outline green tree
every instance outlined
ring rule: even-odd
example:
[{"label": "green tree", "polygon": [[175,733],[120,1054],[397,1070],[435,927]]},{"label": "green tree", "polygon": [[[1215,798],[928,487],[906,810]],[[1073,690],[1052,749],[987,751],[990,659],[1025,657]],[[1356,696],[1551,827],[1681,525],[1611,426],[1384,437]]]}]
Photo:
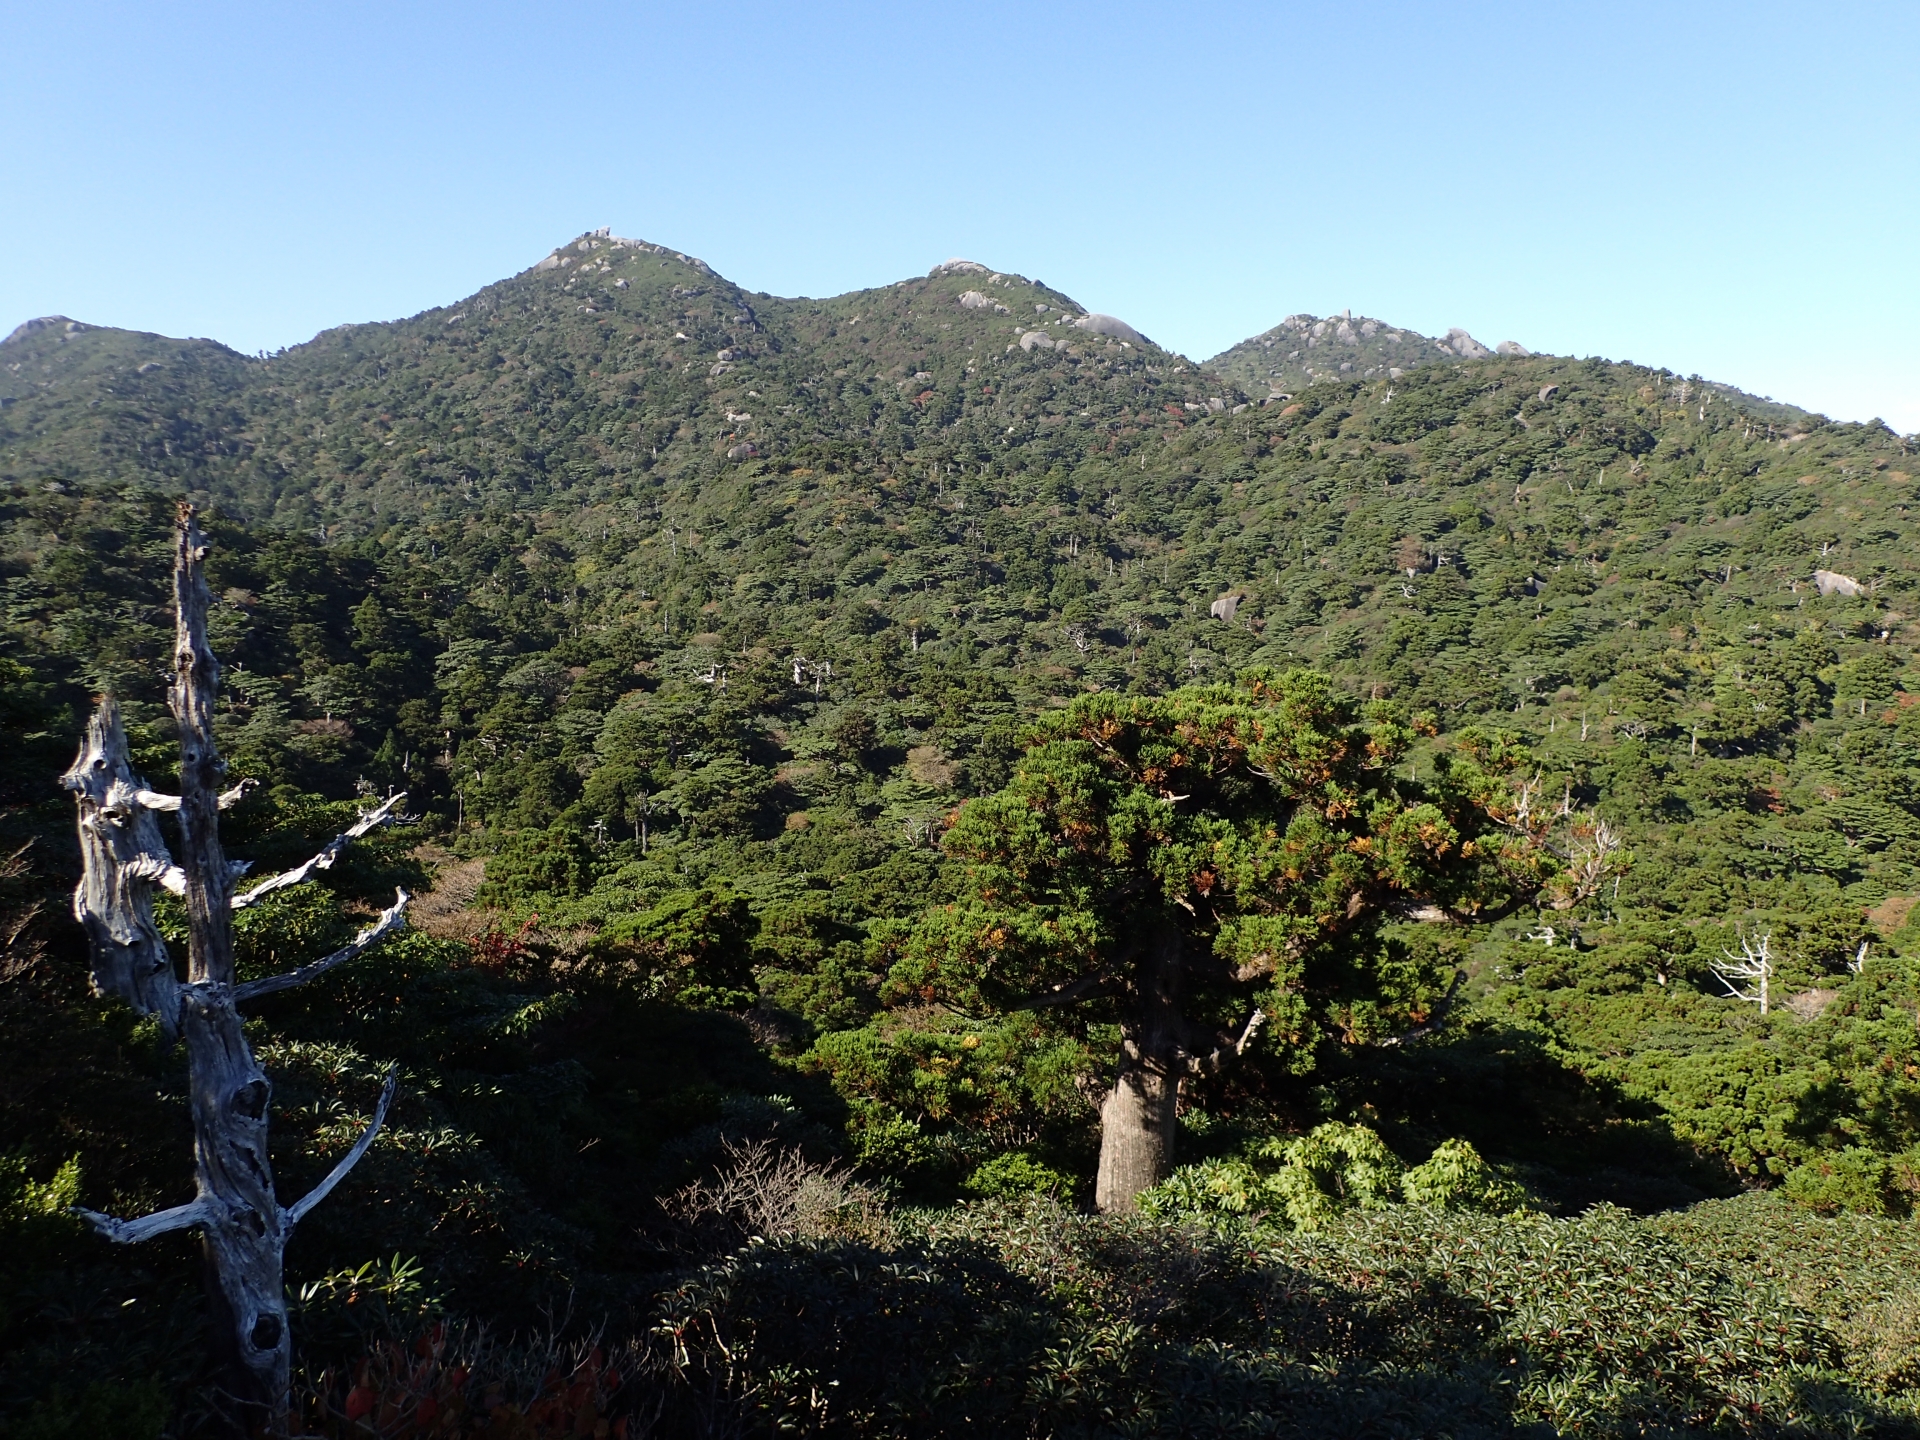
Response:
[{"label": "green tree", "polygon": [[1411,966],[1380,931],[1396,911],[1484,912],[1513,903],[1539,882],[1547,862],[1507,803],[1501,775],[1524,757],[1497,739],[1472,733],[1418,785],[1394,773],[1416,732],[1388,705],[1354,706],[1315,673],[1251,671],[1232,684],[1190,687],[1156,699],[1087,695],[1039,727],[1006,788],[965,805],[946,836],[948,852],[970,864],[967,899],[926,913],[889,978],[892,995],[978,1008],[1055,1010],[1120,1027],[1116,1077],[1103,1106],[1097,1204],[1123,1210],[1171,1169],[1175,1114],[1182,1077],[1212,1072],[1254,1044],[1305,1071],[1328,1028],[1356,1041],[1423,1024],[1442,994],[1436,966]]}]

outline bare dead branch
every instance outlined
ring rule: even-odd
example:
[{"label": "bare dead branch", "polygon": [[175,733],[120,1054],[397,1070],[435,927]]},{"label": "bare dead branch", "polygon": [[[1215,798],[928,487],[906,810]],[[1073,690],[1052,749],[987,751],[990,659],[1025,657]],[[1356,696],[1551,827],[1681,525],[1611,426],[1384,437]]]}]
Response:
[{"label": "bare dead branch", "polygon": [[1769,1013],[1771,981],[1775,972],[1775,962],[1771,952],[1771,932],[1759,936],[1757,941],[1740,936],[1740,954],[1725,950],[1726,963],[1712,963],[1709,967],[1725,989],[1727,997],[1757,1005],[1762,1016]]},{"label": "bare dead branch", "polygon": [[1236,1055],[1243,1055],[1260,1027],[1268,1017],[1262,1009],[1255,1007],[1234,1046]]},{"label": "bare dead branch", "polygon": [[283,1230],[288,1232],[333,1190],[364,1155],[380,1132],[396,1088],[397,1069],[389,1069],[382,1091],[369,1124],[353,1147],[317,1186],[305,1196],[283,1212],[282,1219]]},{"label": "bare dead branch", "polygon": [[359,932],[349,945],[321,959],[292,971],[248,982],[235,987],[232,998],[239,1004],[305,984],[332,969],[360,955],[391,933],[405,927],[405,910],[413,897],[403,889],[398,889],[395,903],[380,915],[376,923]]},{"label": "bare dead branch", "polygon": [[129,1221],[123,1220],[81,1207],[73,1207],[73,1213],[88,1221],[101,1235],[114,1242],[124,1244],[135,1243],[174,1231],[208,1223],[214,1218],[212,1205],[207,1196],[201,1195],[191,1202]]},{"label": "bare dead branch", "polygon": [[[181,805],[180,797],[166,795],[142,788],[136,791],[134,798],[144,808],[158,812],[177,812]],[[228,809],[258,786],[258,781],[250,778],[243,780],[217,797],[218,808],[222,810]]]},{"label": "bare dead branch", "polygon": [[398,792],[371,811],[365,813],[350,827],[332,840],[317,854],[299,866],[271,877],[232,899],[232,910],[245,909],[274,892],[307,881],[315,871],[330,868],[338,857],[352,842],[391,818],[395,809],[406,799],[406,792]]},{"label": "bare dead branch", "polygon": [[1177,1058],[1188,1074],[1211,1076],[1219,1074],[1234,1060],[1244,1056],[1258,1030],[1269,1017],[1263,1009],[1256,1006],[1237,1035],[1222,1038],[1205,1053],[1198,1053],[1182,1049]]}]

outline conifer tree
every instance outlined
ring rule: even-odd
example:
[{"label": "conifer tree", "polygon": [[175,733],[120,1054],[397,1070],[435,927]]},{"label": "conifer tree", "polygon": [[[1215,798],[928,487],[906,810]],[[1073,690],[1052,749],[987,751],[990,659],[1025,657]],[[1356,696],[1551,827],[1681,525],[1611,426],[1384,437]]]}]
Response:
[{"label": "conifer tree", "polygon": [[1183,1078],[1215,1072],[1257,1044],[1303,1071],[1329,1029],[1349,1040],[1389,1039],[1430,1023],[1447,990],[1434,967],[1411,964],[1379,935],[1383,919],[1487,916],[1530,895],[1553,866],[1534,829],[1513,812],[1504,775],[1520,757],[1493,738],[1469,733],[1421,785],[1395,774],[1416,731],[1388,705],[1354,706],[1315,673],[1251,671],[1232,685],[1194,686],[1155,698],[1086,695],[1039,729],[1005,789],[964,806],[945,839],[949,852],[971,863],[968,898],[926,915],[891,978],[895,993],[971,1008],[1075,1010],[1083,1023],[1118,1023],[1122,1042],[1104,1105],[1096,1201],[1102,1210],[1124,1210],[1171,1169],[1177,1099]]}]

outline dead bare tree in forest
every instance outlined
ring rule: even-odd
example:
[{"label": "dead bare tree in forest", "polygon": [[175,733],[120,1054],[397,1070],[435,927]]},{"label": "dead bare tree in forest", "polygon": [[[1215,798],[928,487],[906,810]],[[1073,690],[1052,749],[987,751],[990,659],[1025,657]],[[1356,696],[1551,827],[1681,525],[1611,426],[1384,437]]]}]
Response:
[{"label": "dead bare tree in forest", "polygon": [[[247,867],[224,858],[217,813],[245,793],[244,785],[219,793],[224,766],[214,739],[214,708],[221,671],[205,637],[210,596],[202,570],[208,547],[191,506],[182,504],[176,526],[174,675],[168,699],[179,726],[181,795],[152,793],[131,769],[124,730],[113,698],[101,700],[77,760],[61,782],[76,795],[85,874],[74,896],[74,913],[90,934],[93,987],[157,1018],[168,1037],[185,1039],[195,1140],[196,1197],[185,1204],[132,1220],[80,1211],[106,1238],[126,1244],[186,1228],[200,1229],[208,1268],[213,1356],[247,1429],[278,1434],[286,1424],[291,1351],[282,1272],[284,1247],[293,1227],[341,1181],[377,1136],[394,1092],[390,1073],[370,1123],[355,1145],[311,1192],[288,1208],[277,1201],[269,1163],[268,1116],[271,1085],[247,1044],[238,1007],[251,1000],[299,985],[363,953],[403,925],[409,895],[401,889],[394,904],[341,951],[286,974],[236,983],[232,913],[330,866],[352,840],[394,817],[404,796],[396,794],[302,865],[235,895],[233,882]],[[189,925],[188,975],[182,983],[152,916],[152,899],[156,885],[185,898]],[[161,838],[156,812],[178,812],[181,853],[176,865]]]},{"label": "dead bare tree in forest", "polygon": [[1712,962],[1709,967],[1725,989],[1727,997],[1757,1005],[1762,1016],[1769,1014],[1771,983],[1775,973],[1775,958],[1771,952],[1771,935],[1768,931],[1754,940],[1740,935],[1740,954],[1725,949],[1726,963]]}]

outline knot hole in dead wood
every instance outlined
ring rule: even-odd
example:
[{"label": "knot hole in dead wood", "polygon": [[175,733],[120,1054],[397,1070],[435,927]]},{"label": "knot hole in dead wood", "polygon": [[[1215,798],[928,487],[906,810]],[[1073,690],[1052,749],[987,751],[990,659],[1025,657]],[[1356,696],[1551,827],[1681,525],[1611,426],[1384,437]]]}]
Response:
[{"label": "knot hole in dead wood", "polygon": [[280,1315],[268,1312],[257,1316],[249,1336],[250,1342],[255,1350],[266,1353],[276,1350],[279,1345],[283,1327]]},{"label": "knot hole in dead wood", "polygon": [[257,1121],[264,1116],[270,1093],[270,1086],[264,1078],[255,1078],[239,1088],[234,1094],[230,1103],[234,1112],[248,1119]]},{"label": "knot hole in dead wood", "polygon": [[264,1237],[268,1229],[265,1219],[258,1211],[251,1208],[246,1208],[241,1215],[241,1224],[257,1238]]}]

